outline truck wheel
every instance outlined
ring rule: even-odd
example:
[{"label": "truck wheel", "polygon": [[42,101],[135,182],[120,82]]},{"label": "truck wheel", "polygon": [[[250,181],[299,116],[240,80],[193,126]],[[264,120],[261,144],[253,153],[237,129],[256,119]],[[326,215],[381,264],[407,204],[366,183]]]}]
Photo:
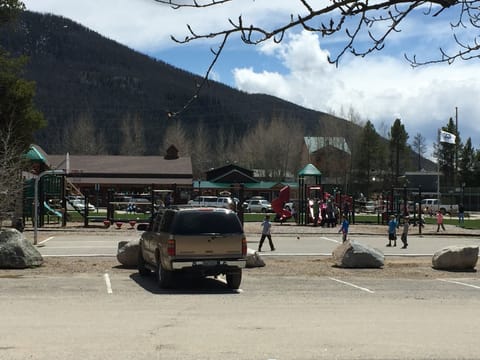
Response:
[{"label": "truck wheel", "polygon": [[240,287],[242,276],[242,271],[240,268],[239,270],[230,272],[226,274],[226,279],[228,287],[232,289],[237,289]]},{"label": "truck wheel", "polygon": [[165,269],[163,267],[160,260],[158,260],[157,269],[157,278],[158,284],[160,288],[164,288],[166,289],[172,287],[173,279],[173,272]]},{"label": "truck wheel", "polygon": [[142,251],[143,250],[139,249],[138,256],[137,267],[138,271],[141,276],[148,276],[151,272],[145,265],[145,261],[143,257]]}]

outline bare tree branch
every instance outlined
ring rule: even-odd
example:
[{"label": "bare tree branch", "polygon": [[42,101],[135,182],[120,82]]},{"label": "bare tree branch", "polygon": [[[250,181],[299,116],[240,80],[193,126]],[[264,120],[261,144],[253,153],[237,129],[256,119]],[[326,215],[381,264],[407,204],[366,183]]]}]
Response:
[{"label": "bare tree branch", "polygon": [[21,203],[23,187],[21,174],[25,166],[25,160],[23,156],[23,146],[15,136],[15,130],[14,119],[6,122],[0,130],[0,229],[2,226],[3,221],[13,219],[17,210],[17,205]]},{"label": "bare tree branch", "polygon": [[[280,43],[288,31],[297,28],[302,28],[308,31],[317,33],[323,37],[331,37],[337,34],[346,35],[347,39],[337,54],[328,58],[329,62],[338,66],[340,59],[347,53],[362,57],[383,49],[387,40],[393,33],[401,31],[399,25],[417,9],[424,8],[423,15],[435,18],[447,9],[455,6],[458,16],[451,24],[453,40],[456,44],[458,49],[457,53],[451,53],[440,47],[438,55],[435,59],[418,60],[416,55],[404,55],[405,59],[414,67],[436,63],[453,63],[456,59],[468,60],[480,57],[480,34],[476,36],[471,35],[468,41],[461,40],[453,30],[457,29],[467,33],[467,29],[480,29],[480,0],[381,0],[377,1],[331,0],[327,2],[319,2],[311,0],[297,0],[304,12],[297,14],[290,14],[290,19],[272,28],[263,27],[258,24],[247,24],[241,14],[236,20],[228,19],[229,27],[208,33],[198,33],[188,24],[189,35],[182,39],[171,37],[177,43],[187,43],[198,40],[220,38],[221,42],[217,49],[213,52],[214,58],[201,84],[197,85],[197,90],[191,101],[197,97],[200,90],[205,84],[215,63],[219,58],[227,42],[235,33],[245,44],[256,45],[271,40]],[[192,0],[188,1],[174,0],[153,0],[177,9],[186,8],[194,8],[201,9],[221,6],[236,0]],[[369,39],[369,46],[364,47],[359,43],[364,33]]]}]

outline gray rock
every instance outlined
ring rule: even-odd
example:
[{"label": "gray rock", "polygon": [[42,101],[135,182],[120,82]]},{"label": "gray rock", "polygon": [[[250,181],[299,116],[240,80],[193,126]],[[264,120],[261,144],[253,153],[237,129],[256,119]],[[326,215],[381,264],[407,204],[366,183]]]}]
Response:
[{"label": "gray rock", "polygon": [[39,251],[36,249],[30,241],[26,240],[23,234],[14,228],[0,229],[0,268],[9,269],[21,269],[41,266],[43,263],[43,258]]},{"label": "gray rock", "polygon": [[123,265],[128,268],[136,268],[138,264],[139,244],[139,239],[128,241],[121,241],[118,243],[117,254],[117,260]]},{"label": "gray rock", "polygon": [[348,240],[334,249],[332,255],[336,266],[347,268],[380,268],[384,266],[384,254],[379,250],[364,244],[361,244],[353,240]]},{"label": "gray rock", "polygon": [[248,248],[247,250],[246,263],[246,267],[249,268],[260,267],[264,267],[265,263],[263,259],[259,253],[255,250]]},{"label": "gray rock", "polygon": [[479,246],[469,246],[453,245],[444,248],[438,251],[433,255],[432,260],[432,267],[436,269],[447,270],[471,270],[475,268],[478,258],[479,250]]}]

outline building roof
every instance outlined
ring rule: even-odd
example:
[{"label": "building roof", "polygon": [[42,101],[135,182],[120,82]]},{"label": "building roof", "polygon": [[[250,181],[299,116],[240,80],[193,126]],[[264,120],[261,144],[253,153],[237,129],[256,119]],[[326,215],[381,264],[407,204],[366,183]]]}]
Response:
[{"label": "building roof", "polygon": [[299,171],[298,175],[301,176],[320,176],[321,174],[321,172],[312,164],[307,164],[303,169]]},{"label": "building roof", "polygon": [[[277,187],[283,187],[287,185],[294,188],[298,187],[297,183],[261,181],[262,182],[250,183],[243,183],[245,189],[254,190],[268,190],[273,189]],[[197,180],[193,182],[193,188],[196,189],[200,188],[201,189],[231,189],[231,183],[220,183],[202,180]]]},{"label": "building roof", "polygon": [[47,165],[48,165],[47,155],[43,149],[39,146],[34,144],[32,144],[29,149],[27,153],[25,155],[27,159],[32,161],[41,162]]},{"label": "building roof", "polygon": [[52,168],[63,169],[67,172],[67,176],[75,183],[124,184],[186,184],[191,185],[192,181],[192,166],[190,157],[181,157],[174,159],[166,159],[162,156],[122,156],[100,155],[47,155]]},{"label": "building roof", "polygon": [[259,182],[253,176],[253,171],[239,166],[234,164],[229,164],[222,167],[213,169],[206,172],[206,179],[210,181],[217,182],[237,182],[241,183],[252,182]]}]

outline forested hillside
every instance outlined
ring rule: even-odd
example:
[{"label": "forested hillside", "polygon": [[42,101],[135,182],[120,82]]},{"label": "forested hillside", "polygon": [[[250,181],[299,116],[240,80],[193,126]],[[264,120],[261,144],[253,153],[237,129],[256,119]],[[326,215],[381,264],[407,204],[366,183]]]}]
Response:
[{"label": "forested hillside", "polygon": [[[36,103],[48,122],[48,127],[37,134],[37,141],[48,153],[60,153],[75,148],[75,137],[82,134],[80,129],[93,124],[96,141],[103,143],[96,149],[112,154],[123,153],[125,132],[134,133],[140,129],[146,145],[141,152],[148,154],[158,153],[168,126],[175,122],[189,138],[198,133],[199,125],[210,141],[219,137],[219,129],[225,136],[237,139],[241,138],[262,120],[269,122],[273,119],[279,119],[300,124],[305,132],[351,137],[350,123],[324,113],[308,110],[273,97],[264,95],[250,95],[212,81],[204,89],[200,95],[181,116],[170,119],[167,112],[180,110],[193,95],[196,85],[201,81],[199,77],[134,51],[67,19],[55,16],[25,12],[14,26],[6,29],[1,34],[1,45],[15,55],[24,54],[30,58],[26,73],[27,78],[37,81]],[[125,125],[128,121],[130,128],[127,132]]]},{"label": "forested hillside", "polygon": [[[51,15],[24,12],[13,26],[0,29],[0,45],[15,56],[26,55],[29,60],[25,70],[26,78],[36,81],[37,89],[35,102],[47,121],[48,126],[35,134],[35,141],[50,154],[119,154],[142,155],[164,154],[166,148],[173,144],[178,148],[181,156],[191,155],[195,177],[201,177],[207,169],[231,163],[253,169],[263,169],[265,178],[280,180],[297,171],[311,161],[304,149],[304,136],[318,137],[345,138],[347,146],[352,152],[352,162],[360,166],[367,153],[361,142],[365,129],[353,123],[324,113],[306,109],[271,96],[247,94],[213,81],[208,82],[194,101],[179,116],[169,117],[168,113],[179,111],[189,102],[202,78],[134,51],[67,19]],[[363,169],[357,169],[351,165],[337,166],[343,162],[341,153],[328,146],[320,159],[323,174],[342,184],[355,173],[368,175],[370,170],[375,168],[392,173],[387,167],[387,140],[383,138],[375,148],[367,149],[375,161]],[[412,165],[416,155],[411,153]]]}]

